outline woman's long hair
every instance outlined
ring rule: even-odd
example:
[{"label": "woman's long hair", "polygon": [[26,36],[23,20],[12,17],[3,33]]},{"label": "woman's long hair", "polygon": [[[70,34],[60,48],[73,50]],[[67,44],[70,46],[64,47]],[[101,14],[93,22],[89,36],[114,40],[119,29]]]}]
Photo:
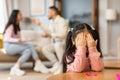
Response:
[{"label": "woman's long hair", "polygon": [[17,23],[17,19],[18,13],[21,11],[17,10],[13,10],[8,21],[6,26],[4,30],[4,34],[5,32],[10,25],[13,25],[14,32],[16,35],[18,31],[20,31],[19,23],[18,25]]},{"label": "woman's long hair", "polygon": [[[72,40],[73,39],[74,41],[76,37],[78,33],[79,33],[83,31],[87,28],[87,29],[93,37],[95,39],[93,40],[98,40],[97,46],[97,50],[101,53],[100,57],[102,57],[103,56],[101,52],[100,46],[100,42],[99,35],[97,31],[91,28],[92,27],[85,23],[82,24],[78,24],[74,27],[72,31],[69,31],[66,39],[66,43],[65,52],[63,58],[63,62],[64,66],[62,67],[66,68],[66,65],[72,63],[74,61],[75,57],[74,58],[74,53],[76,49],[75,45],[73,45]],[[67,69],[64,69],[64,73],[66,70]],[[87,55],[85,56],[88,56],[88,52]]]}]

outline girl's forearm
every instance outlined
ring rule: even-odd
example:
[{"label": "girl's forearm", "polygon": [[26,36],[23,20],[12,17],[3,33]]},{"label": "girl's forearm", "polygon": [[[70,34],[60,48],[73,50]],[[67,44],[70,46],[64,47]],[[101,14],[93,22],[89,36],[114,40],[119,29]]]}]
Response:
[{"label": "girl's forearm", "polygon": [[100,54],[96,48],[97,47],[92,47],[94,48],[89,48],[89,55],[91,67],[92,70],[97,71],[102,71],[104,69],[104,65],[102,59],[100,58]]},{"label": "girl's forearm", "polygon": [[82,72],[84,70],[86,63],[86,48],[82,47],[78,47],[76,51],[75,56],[74,62],[71,63],[69,67],[70,72],[71,71],[78,72]]}]

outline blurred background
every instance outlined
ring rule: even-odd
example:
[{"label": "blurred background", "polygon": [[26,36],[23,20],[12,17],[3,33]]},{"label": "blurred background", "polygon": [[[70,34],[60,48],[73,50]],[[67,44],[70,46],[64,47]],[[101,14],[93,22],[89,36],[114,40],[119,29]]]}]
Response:
[{"label": "blurred background", "polygon": [[[2,34],[5,27],[7,21],[9,17],[12,10],[14,9],[18,9],[22,12],[23,16],[23,20],[21,23],[21,27],[23,31],[23,35],[30,33],[34,35],[39,33],[43,31],[38,27],[35,26],[31,21],[32,18],[36,18],[40,20],[45,26],[49,25],[49,20],[47,16],[47,12],[49,7],[53,5],[57,6],[59,8],[61,16],[62,16],[66,19],[69,24],[70,27],[72,28],[75,24],[80,22],[83,23],[87,23],[92,26],[99,32],[100,36],[100,43],[103,55],[104,55],[104,59],[119,59],[120,57],[120,8],[120,0],[0,0],[0,40],[0,46],[2,50],[2,38],[3,38]],[[39,44],[46,45],[41,43],[41,39],[42,38],[38,39],[38,43],[34,43],[37,44]],[[33,36],[36,38],[38,38],[38,36]],[[44,39],[42,40],[43,42],[44,40]],[[42,46],[41,45],[37,45],[40,46]],[[31,37],[33,37],[32,35]]]},{"label": "blurred background", "polygon": [[[80,0],[42,0],[0,0],[0,6],[1,4],[0,11],[0,33],[4,32],[3,31],[10,14],[13,9],[19,9],[22,13],[24,18],[22,23],[21,24],[22,29],[25,30],[31,30],[31,29],[39,32],[41,31],[40,28],[36,27],[30,21],[31,18],[36,18],[40,20],[44,25],[49,25],[49,21],[47,17],[47,13],[48,7],[52,5],[56,5],[59,9],[62,16],[67,20],[70,25],[70,27],[73,27],[75,23],[82,22],[88,23],[89,24],[94,27],[98,30],[100,34],[101,44],[102,51],[105,57],[117,58],[120,57],[119,48],[120,24],[120,8],[119,10],[120,4],[119,6],[120,1],[118,0]],[[35,7],[35,3],[36,5],[38,4],[37,8],[42,10],[38,15],[38,13],[36,14],[33,10]],[[106,14],[109,13],[111,14]],[[42,8],[39,8],[40,7]]]}]

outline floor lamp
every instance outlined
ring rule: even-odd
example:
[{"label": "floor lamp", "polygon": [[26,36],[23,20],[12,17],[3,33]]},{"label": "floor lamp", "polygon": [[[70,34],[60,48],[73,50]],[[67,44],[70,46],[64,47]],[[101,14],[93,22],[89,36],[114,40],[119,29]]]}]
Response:
[{"label": "floor lamp", "polygon": [[[108,50],[111,50],[110,49],[110,45],[111,47],[110,42],[111,42],[110,39],[111,41],[110,35],[111,37],[111,33],[112,21],[115,21],[117,19],[117,15],[115,10],[113,9],[108,9],[107,8],[105,17],[108,22]],[[110,53],[111,55],[113,54],[109,51],[109,55]]]}]

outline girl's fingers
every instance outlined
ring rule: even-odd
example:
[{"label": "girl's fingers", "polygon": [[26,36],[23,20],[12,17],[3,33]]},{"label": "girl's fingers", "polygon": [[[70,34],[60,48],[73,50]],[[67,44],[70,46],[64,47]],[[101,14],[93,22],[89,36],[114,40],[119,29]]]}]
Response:
[{"label": "girl's fingers", "polygon": [[87,37],[87,41],[90,41],[90,35],[88,33]]},{"label": "girl's fingers", "polygon": [[79,40],[82,40],[83,38],[83,33],[82,33],[78,35]]},{"label": "girl's fingers", "polygon": [[86,34],[84,32],[83,34],[83,39],[85,39],[86,38]]},{"label": "girl's fingers", "polygon": [[92,36],[89,34],[88,33],[89,40],[92,41],[94,40]]},{"label": "girl's fingers", "polygon": [[82,38],[83,41],[86,40],[85,33],[84,35],[83,33]]}]

